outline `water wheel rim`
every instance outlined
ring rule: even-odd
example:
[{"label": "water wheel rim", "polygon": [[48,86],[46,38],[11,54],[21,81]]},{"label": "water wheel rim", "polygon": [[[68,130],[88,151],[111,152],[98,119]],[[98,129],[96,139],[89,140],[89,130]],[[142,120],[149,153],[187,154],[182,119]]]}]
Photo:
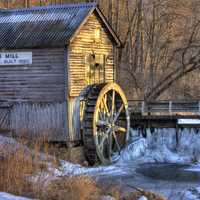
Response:
[{"label": "water wheel rim", "polygon": [[[103,87],[98,96],[95,107],[93,119],[93,128],[94,140],[96,148],[96,152],[99,158],[103,164],[108,164],[114,161],[112,159],[112,154],[117,152],[113,152],[114,146],[112,149],[113,143],[112,145],[112,140],[114,140],[114,144],[117,146],[117,150],[120,155],[121,151],[121,150],[124,146],[119,147],[117,144],[116,133],[115,134],[116,122],[116,115],[117,113],[115,111],[115,116],[114,118],[113,105],[113,95],[112,98],[112,106],[110,109],[111,114],[108,125],[109,131],[108,129],[109,134],[104,132],[100,133],[102,134],[102,140],[100,145],[99,142],[99,138],[100,132],[98,129],[97,125],[99,122],[99,111],[103,103],[105,95],[109,93],[110,91],[114,95],[118,95],[119,98],[120,96],[121,103],[124,105],[119,109],[123,109],[125,115],[126,121],[126,127],[120,127],[123,128],[125,143],[128,140],[129,136],[130,120],[128,108],[128,103],[125,95],[121,88],[118,84],[114,83],[109,83]],[[109,147],[109,149],[107,149],[107,155],[108,156],[104,155],[104,149],[105,148],[100,146],[104,146],[104,141]]]}]

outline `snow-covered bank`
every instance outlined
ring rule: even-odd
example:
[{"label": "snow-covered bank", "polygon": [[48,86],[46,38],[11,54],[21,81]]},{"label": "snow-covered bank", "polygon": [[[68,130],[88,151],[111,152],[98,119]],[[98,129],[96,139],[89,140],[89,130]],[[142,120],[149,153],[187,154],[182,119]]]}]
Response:
[{"label": "snow-covered bank", "polygon": [[114,176],[115,175],[120,175],[118,174],[124,175],[128,173],[123,169],[117,165],[104,166],[94,167],[84,167],[80,165],[76,164],[73,164],[69,162],[65,161],[61,161],[61,167],[57,170],[55,172],[56,175],[60,176],[71,175],[69,176],[78,175],[98,175],[102,175],[106,174],[109,175],[109,174]]},{"label": "snow-covered bank", "polygon": [[4,192],[0,192],[0,200],[31,200],[31,199],[23,197],[17,196],[12,195]]}]

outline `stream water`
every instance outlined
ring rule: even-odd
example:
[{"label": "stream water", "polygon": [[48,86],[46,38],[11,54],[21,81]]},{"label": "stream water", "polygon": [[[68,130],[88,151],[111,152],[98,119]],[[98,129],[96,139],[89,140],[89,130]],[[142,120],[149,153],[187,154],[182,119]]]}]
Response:
[{"label": "stream water", "polygon": [[120,189],[124,193],[130,192],[134,190],[134,188],[140,188],[144,189],[148,191],[152,191],[162,195],[169,200],[200,200],[200,196],[197,198],[192,198],[190,199],[186,197],[182,198],[183,194],[190,189],[200,187],[200,167],[192,165],[173,164],[165,163],[148,163],[136,166],[135,167],[135,163],[128,162],[123,168],[126,174],[117,174],[119,175],[109,173],[99,177],[99,182],[103,183],[104,187],[110,186],[114,186]]},{"label": "stream water", "polygon": [[122,153],[120,161],[117,163],[117,167],[121,168],[126,173],[119,175],[109,173],[100,178],[105,184],[105,180],[110,185],[115,185],[121,188],[122,192],[130,191],[134,188],[137,187],[163,194],[168,200],[195,200],[200,199],[200,192],[196,191],[191,193],[196,193],[190,198],[188,197],[182,198],[184,192],[194,188],[200,187],[200,163],[200,140],[200,135],[198,130],[194,129],[182,129],[179,134],[179,144],[176,144],[176,131],[173,129],[158,129],[153,134],[147,129],[147,138],[142,138],[138,139],[139,135],[137,130],[132,130],[131,135],[132,139],[131,143]]},{"label": "stream water", "polygon": [[136,169],[136,172],[152,179],[157,180],[169,181],[182,182],[188,182],[199,183],[200,185],[200,167],[199,165],[199,170],[197,167],[188,165],[174,164],[160,163],[152,164],[148,163],[150,164],[144,164],[140,166]]}]

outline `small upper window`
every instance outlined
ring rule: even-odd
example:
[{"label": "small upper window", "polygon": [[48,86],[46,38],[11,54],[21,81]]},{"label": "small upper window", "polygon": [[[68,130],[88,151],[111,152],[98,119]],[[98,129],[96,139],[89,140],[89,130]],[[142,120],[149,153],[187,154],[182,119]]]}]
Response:
[{"label": "small upper window", "polygon": [[101,40],[101,28],[96,28],[95,31],[95,42],[100,42]]}]

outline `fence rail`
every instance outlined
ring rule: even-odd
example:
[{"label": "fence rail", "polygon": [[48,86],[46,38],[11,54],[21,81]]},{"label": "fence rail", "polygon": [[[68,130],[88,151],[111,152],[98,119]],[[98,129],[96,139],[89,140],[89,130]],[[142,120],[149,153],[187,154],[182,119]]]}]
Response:
[{"label": "fence rail", "polygon": [[190,114],[200,115],[200,101],[188,102],[179,102],[167,101],[153,102],[137,101],[129,101],[129,104],[130,110],[132,113],[151,114],[169,114],[171,115],[179,113],[186,114]]}]

